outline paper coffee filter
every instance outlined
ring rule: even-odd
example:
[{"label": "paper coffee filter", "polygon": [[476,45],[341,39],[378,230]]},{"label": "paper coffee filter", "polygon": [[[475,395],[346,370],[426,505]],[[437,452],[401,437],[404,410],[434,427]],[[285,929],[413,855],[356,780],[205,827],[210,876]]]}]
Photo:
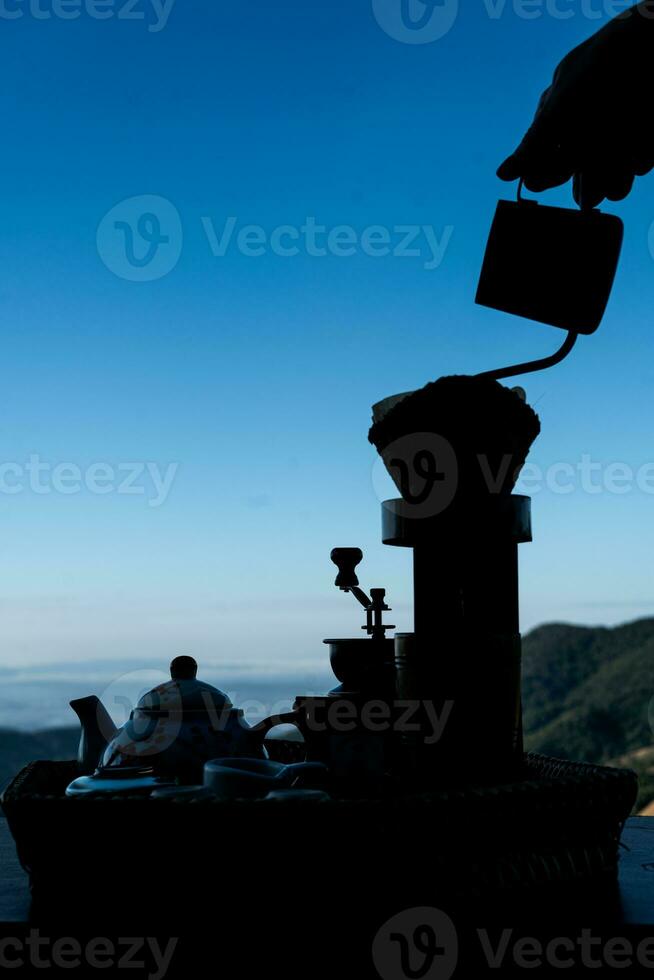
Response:
[{"label": "paper coffee filter", "polygon": [[419,390],[389,397],[373,406],[373,424],[368,437],[382,457],[389,473],[402,494],[405,487],[396,461],[405,461],[404,473],[411,472],[422,439],[429,441],[425,434],[433,433],[453,451],[458,469],[458,496],[476,496],[491,493],[511,493],[531,446],[540,432],[540,419],[526,401],[523,390],[508,388],[491,378],[455,375],[441,378]]}]

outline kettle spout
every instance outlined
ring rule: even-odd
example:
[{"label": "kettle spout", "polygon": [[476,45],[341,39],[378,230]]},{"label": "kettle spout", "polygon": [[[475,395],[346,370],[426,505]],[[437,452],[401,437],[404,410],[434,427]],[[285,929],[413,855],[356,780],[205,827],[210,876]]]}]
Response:
[{"label": "kettle spout", "polygon": [[115,736],[117,729],[100,699],[95,696],[91,696],[71,701],[70,706],[78,716],[81,726],[81,732],[77,760],[81,774],[92,773],[100,763],[102,755],[110,740]]}]

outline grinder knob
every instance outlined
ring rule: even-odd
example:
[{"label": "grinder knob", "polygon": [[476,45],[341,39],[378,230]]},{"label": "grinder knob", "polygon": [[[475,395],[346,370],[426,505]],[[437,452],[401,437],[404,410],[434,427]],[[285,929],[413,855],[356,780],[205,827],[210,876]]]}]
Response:
[{"label": "grinder knob", "polygon": [[348,590],[356,587],[360,584],[355,573],[355,568],[363,560],[363,552],[358,548],[334,548],[331,553],[331,559],[338,567],[339,571],[335,581],[335,585],[342,590]]}]

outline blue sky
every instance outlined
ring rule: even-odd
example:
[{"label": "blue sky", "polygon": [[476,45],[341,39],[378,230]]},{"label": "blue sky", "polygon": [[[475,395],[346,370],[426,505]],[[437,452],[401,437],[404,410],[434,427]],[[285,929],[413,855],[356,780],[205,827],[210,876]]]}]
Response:
[{"label": "blue sky", "polygon": [[[334,589],[329,553],[334,544],[363,547],[362,585],[387,587],[398,628],[410,628],[410,555],[381,546],[374,452],[366,441],[371,403],[449,373],[470,373],[551,351],[563,337],[552,329],[476,307],[472,298],[496,199],[514,193],[495,178],[495,169],[521,135],[558,59],[620,7],[599,1],[532,4],[445,0],[433,13],[453,21],[444,36],[420,45],[393,36],[399,0],[349,0],[227,3],[177,0],[162,26],[150,1],[139,0],[126,20],[124,0],[109,1],[99,21],[88,1],[63,9],[80,16],[65,21],[50,0],[5,1],[0,8],[0,105],[6,138],[2,160],[0,459],[18,492],[0,492],[0,663],[12,665],[85,659],[162,660],[187,651],[206,661],[289,668],[324,664],[323,636],[358,635],[360,619],[355,603]],[[611,623],[654,613],[651,589],[654,482],[642,469],[654,461],[652,431],[654,267],[647,236],[654,217],[654,182],[644,178],[627,202],[608,207],[626,220],[626,243],[614,295],[599,334],[582,340],[567,362],[525,384],[544,426],[532,458],[543,470],[544,487],[534,495],[535,542],[522,549],[523,627],[550,620]],[[145,226],[147,235],[169,237],[160,254],[172,267],[148,282],[129,279],[114,218],[128,225],[143,198],[164,200],[163,224]],[[628,464],[635,476],[627,493],[552,492],[546,478],[555,463],[575,466],[585,456],[603,465]],[[345,225],[357,236],[353,255],[309,254],[301,230],[310,218],[329,231]],[[412,245],[419,255],[397,256],[398,226],[425,227],[444,249],[437,261],[422,230]],[[299,254],[276,255],[269,236],[283,225],[298,231],[282,240]],[[218,239],[231,216],[235,232],[223,255],[212,254],[210,230]],[[36,458],[42,465],[44,493],[30,487],[25,466]],[[157,499],[150,473],[175,474],[164,500]],[[568,188],[542,196],[552,203],[571,203]],[[143,493],[117,492],[130,472]],[[104,493],[96,489],[97,464],[104,466]],[[427,8],[411,0],[416,16]]]}]

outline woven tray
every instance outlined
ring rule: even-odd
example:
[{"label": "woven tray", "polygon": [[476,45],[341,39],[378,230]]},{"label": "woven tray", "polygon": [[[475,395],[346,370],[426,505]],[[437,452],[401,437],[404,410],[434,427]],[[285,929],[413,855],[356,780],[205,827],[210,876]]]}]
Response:
[{"label": "woven tray", "polygon": [[423,904],[447,908],[522,906],[526,897],[552,903],[554,894],[577,902],[579,894],[605,898],[616,884],[620,834],[637,796],[637,776],[632,772],[527,755],[521,782],[490,788],[474,788],[382,801],[279,802],[154,800],[139,798],[65,798],[65,787],[76,774],[76,763],[34,762],[21,771],[4,793],[3,807],[23,865],[30,875],[36,920],[139,922],[210,918],[227,925],[231,916],[251,906],[253,894],[264,900],[269,915],[302,917],[338,903],[342,916],[364,914],[377,924],[387,912]]}]

